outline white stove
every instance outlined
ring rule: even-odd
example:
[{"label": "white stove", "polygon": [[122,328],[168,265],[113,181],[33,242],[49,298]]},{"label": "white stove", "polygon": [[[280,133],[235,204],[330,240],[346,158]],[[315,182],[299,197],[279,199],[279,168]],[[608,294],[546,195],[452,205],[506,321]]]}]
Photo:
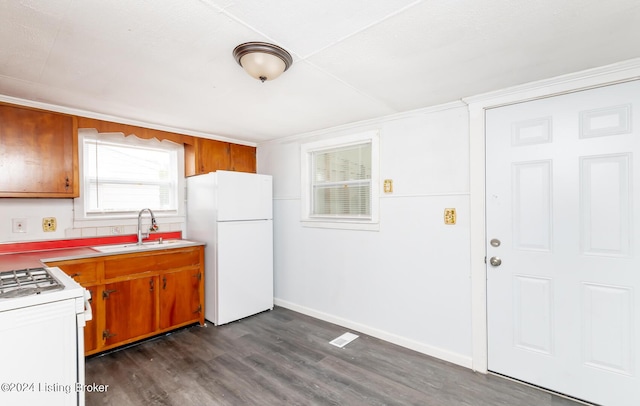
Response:
[{"label": "white stove", "polygon": [[86,321],[92,318],[89,292],[58,268],[43,267],[0,272],[0,341],[4,349],[0,379],[3,386],[0,396],[0,404],[59,405],[84,405],[84,328]]}]

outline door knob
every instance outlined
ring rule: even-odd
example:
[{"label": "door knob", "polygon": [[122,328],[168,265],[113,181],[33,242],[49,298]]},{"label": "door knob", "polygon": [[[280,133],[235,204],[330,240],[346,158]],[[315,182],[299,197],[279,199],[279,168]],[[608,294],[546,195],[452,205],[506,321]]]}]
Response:
[{"label": "door knob", "polygon": [[502,262],[500,258],[493,256],[495,257],[491,257],[489,261],[491,265],[495,267],[500,266]]}]

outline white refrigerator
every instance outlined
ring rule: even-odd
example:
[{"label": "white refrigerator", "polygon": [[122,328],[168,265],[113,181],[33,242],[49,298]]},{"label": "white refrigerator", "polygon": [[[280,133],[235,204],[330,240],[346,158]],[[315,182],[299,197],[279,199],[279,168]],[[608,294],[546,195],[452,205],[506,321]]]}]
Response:
[{"label": "white refrigerator", "polygon": [[273,237],[272,214],[272,177],[268,175],[226,171],[219,171],[187,178],[187,215],[186,234],[189,239],[205,242],[205,318],[216,325],[225,324],[273,308]]}]

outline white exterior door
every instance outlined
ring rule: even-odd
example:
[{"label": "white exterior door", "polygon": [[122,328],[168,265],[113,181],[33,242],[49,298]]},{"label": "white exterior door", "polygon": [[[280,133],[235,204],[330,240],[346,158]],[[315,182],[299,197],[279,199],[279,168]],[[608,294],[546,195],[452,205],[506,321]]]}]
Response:
[{"label": "white exterior door", "polygon": [[488,110],[486,114],[486,175],[488,335],[488,367],[491,371],[602,405],[640,405],[640,163],[640,80]]}]

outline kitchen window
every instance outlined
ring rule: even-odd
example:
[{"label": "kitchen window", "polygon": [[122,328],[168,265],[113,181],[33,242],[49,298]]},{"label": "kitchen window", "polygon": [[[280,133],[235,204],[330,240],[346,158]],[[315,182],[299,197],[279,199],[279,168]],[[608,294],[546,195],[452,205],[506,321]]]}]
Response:
[{"label": "kitchen window", "polygon": [[183,184],[184,173],[183,164],[183,147],[170,141],[140,139],[132,135],[126,137],[122,134],[99,134],[95,131],[79,130],[79,144],[81,167],[81,195],[76,201],[76,220],[119,218],[135,217],[142,208],[150,208],[157,216],[178,215],[181,211],[180,185]]},{"label": "kitchen window", "polygon": [[302,163],[303,207],[302,220],[305,226],[318,227],[374,230],[378,230],[378,132],[366,132],[336,139],[307,143],[302,146]]}]

